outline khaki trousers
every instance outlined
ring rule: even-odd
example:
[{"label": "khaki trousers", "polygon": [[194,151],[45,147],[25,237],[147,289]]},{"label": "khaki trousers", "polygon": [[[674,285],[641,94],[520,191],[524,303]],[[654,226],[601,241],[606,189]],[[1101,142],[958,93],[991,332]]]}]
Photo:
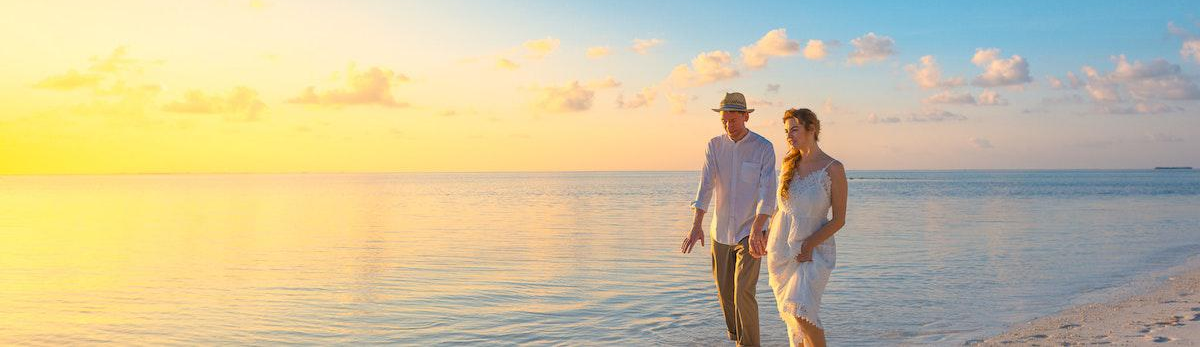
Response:
[{"label": "khaki trousers", "polygon": [[712,247],[713,271],[719,294],[719,300],[727,326],[730,339],[736,340],[738,346],[759,346],[760,337],[758,304],[755,297],[760,271],[761,260],[751,256],[747,237],[740,240],[737,245],[726,245],[713,241]]}]

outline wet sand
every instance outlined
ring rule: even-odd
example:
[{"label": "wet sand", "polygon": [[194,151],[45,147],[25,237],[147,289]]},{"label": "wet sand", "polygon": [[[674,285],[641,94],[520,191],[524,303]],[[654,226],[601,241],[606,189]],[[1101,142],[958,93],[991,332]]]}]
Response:
[{"label": "wet sand", "polygon": [[1045,317],[1011,327],[1007,332],[984,340],[978,346],[1071,346],[1075,345],[1154,346],[1200,346],[1200,269],[1193,269],[1171,277],[1162,284],[1143,293],[1112,302],[1082,305],[1071,308],[1053,316]]}]

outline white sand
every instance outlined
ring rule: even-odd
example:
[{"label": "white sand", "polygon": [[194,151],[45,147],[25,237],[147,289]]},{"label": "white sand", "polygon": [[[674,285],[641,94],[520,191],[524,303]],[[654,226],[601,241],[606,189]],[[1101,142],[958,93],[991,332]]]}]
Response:
[{"label": "white sand", "polygon": [[1046,317],[1012,327],[1009,331],[983,341],[980,346],[1062,346],[1079,345],[1200,346],[1200,269],[1193,270],[1171,277],[1163,285],[1127,299],[1106,303],[1082,305],[1068,309],[1054,316]]}]

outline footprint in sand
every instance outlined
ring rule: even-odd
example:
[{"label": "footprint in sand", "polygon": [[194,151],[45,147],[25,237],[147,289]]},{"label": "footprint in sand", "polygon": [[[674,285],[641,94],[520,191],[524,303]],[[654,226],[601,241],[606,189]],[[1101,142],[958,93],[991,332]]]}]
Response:
[{"label": "footprint in sand", "polygon": [[1163,343],[1168,342],[1174,340],[1168,337],[1159,336],[1153,337],[1152,338],[1148,336],[1147,338],[1156,343]]},{"label": "footprint in sand", "polygon": [[[1069,323],[1070,324],[1066,324],[1059,327],[1059,329],[1068,329],[1080,327],[1080,325],[1079,324]],[[1200,314],[1196,315],[1199,316],[1200,316]]]}]

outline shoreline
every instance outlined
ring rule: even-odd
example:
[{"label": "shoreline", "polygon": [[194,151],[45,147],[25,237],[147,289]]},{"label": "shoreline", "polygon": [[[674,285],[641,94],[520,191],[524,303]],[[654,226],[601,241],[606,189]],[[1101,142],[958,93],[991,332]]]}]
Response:
[{"label": "shoreline", "polygon": [[967,345],[982,346],[1046,345],[1064,346],[1071,345],[1148,345],[1189,346],[1200,345],[1200,271],[1200,267],[1190,262],[1186,269],[1172,273],[1162,282],[1128,296],[1105,302],[1076,305],[1054,314],[1011,326],[1003,333],[980,340],[969,341]]}]

